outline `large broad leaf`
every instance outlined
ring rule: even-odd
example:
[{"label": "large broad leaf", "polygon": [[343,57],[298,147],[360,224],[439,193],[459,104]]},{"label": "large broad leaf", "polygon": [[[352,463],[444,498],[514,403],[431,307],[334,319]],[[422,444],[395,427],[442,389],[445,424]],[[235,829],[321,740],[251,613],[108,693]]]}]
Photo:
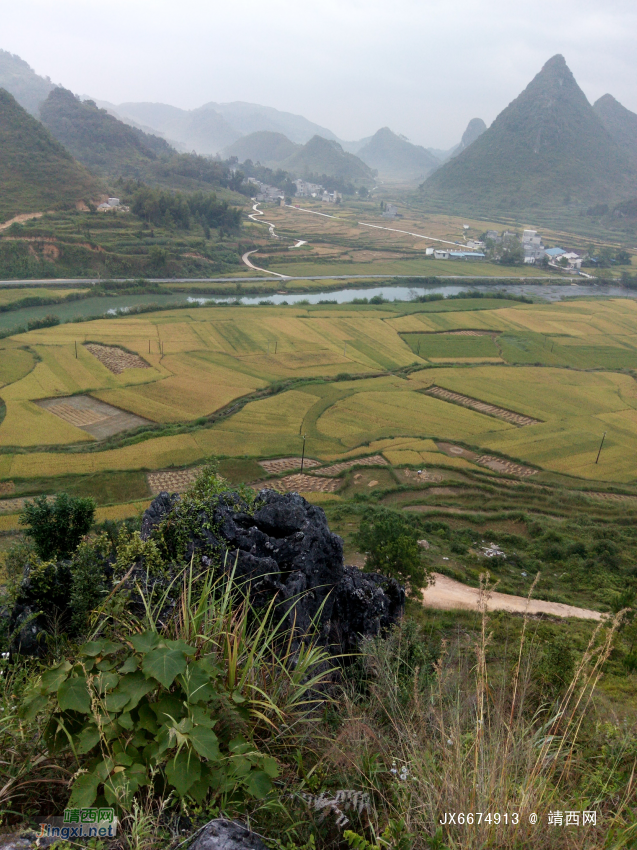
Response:
[{"label": "large broad leaf", "polygon": [[41,685],[44,692],[48,694],[55,692],[67,677],[68,673],[72,668],[72,665],[67,661],[66,661],[52,669],[46,671],[43,675],[41,681]]},{"label": "large broad leaf", "polygon": [[164,640],[162,643],[172,649],[176,649],[181,650],[185,655],[192,656],[196,655],[196,648],[195,648],[188,644],[184,640],[181,639],[177,640]]},{"label": "large broad leaf", "polygon": [[119,692],[115,692],[106,695],[104,702],[107,711],[117,713],[121,711],[126,706],[130,699],[128,694]]},{"label": "large broad leaf", "polygon": [[126,710],[130,711],[136,707],[142,698],[156,687],[155,683],[146,679],[144,675],[140,672],[133,672],[126,675],[121,678],[116,693],[126,694],[129,699]]},{"label": "large broad leaf", "polygon": [[177,676],[185,671],[187,664],[185,655],[181,650],[166,647],[162,648],[158,648],[148,653],[143,659],[142,668],[145,675],[153,677],[165,687],[169,688]]},{"label": "large broad leaf", "polygon": [[60,709],[65,710],[73,710],[82,713],[89,714],[91,709],[91,703],[86,681],[83,677],[76,677],[67,680],[60,685],[57,692]]},{"label": "large broad leaf", "polygon": [[46,708],[49,702],[49,698],[45,695],[38,694],[28,697],[19,709],[19,716],[24,720],[31,722],[35,719],[38,714]]},{"label": "large broad leaf", "polygon": [[101,696],[112,690],[119,684],[119,677],[116,673],[106,672],[100,672],[96,677],[95,675],[94,684],[97,691]]},{"label": "large broad leaf", "polygon": [[68,805],[72,807],[85,808],[91,807],[95,801],[100,780],[98,776],[93,773],[89,774],[83,774],[78,777],[73,784],[71,796]]},{"label": "large broad leaf", "polygon": [[218,695],[216,690],[212,684],[210,675],[204,667],[198,662],[190,663],[184,674],[179,677],[179,681],[187,695],[189,703],[206,703]]},{"label": "large broad leaf", "polygon": [[146,702],[139,706],[138,715],[137,727],[146,731],[152,734],[156,734],[159,728],[156,716],[150,705],[149,706]]},{"label": "large broad leaf", "polygon": [[252,770],[244,780],[244,784],[249,793],[254,797],[258,799],[263,799],[269,794],[272,788],[272,783],[270,778],[264,771],[256,770]]},{"label": "large broad leaf", "polygon": [[220,757],[217,735],[209,728],[196,726],[190,731],[188,736],[194,748],[199,755],[208,760],[218,760]]},{"label": "large broad leaf", "polygon": [[138,663],[136,659],[131,655],[122,665],[117,671],[122,675],[134,672],[138,669]]},{"label": "large broad leaf", "polygon": [[150,704],[150,707],[155,714],[157,720],[160,725],[179,721],[185,715],[186,711],[183,702],[175,696],[171,694],[165,694],[161,699],[156,702]]},{"label": "large broad leaf", "polygon": [[122,644],[118,644],[105,639],[104,640],[92,641],[86,643],[80,647],[80,653],[92,657],[103,656],[116,653],[123,648]]},{"label": "large broad leaf", "polygon": [[131,730],[135,728],[135,724],[130,713],[127,712],[119,716],[117,720],[119,726],[126,730]]},{"label": "large broad leaf", "polygon": [[100,739],[99,731],[97,727],[93,722],[89,722],[81,732],[77,739],[77,744],[76,748],[78,753],[82,754],[86,754],[98,744]]},{"label": "large broad leaf", "polygon": [[148,631],[141,634],[134,635],[129,639],[136,652],[145,653],[149,652],[158,646],[159,642],[159,635],[155,632]]},{"label": "large broad leaf", "polygon": [[201,778],[201,765],[197,756],[192,752],[182,749],[177,756],[170,760],[166,766],[166,775],[169,782],[176,790],[181,797],[185,796],[189,788]]}]

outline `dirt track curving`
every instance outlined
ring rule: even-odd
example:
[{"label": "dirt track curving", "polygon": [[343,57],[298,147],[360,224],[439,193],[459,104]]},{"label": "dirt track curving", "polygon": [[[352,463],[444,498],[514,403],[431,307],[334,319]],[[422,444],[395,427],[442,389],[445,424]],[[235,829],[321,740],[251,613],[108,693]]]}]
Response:
[{"label": "dirt track curving", "polygon": [[[600,612],[564,604],[532,599],[529,601],[524,597],[496,592],[491,593],[486,608],[491,611],[501,610],[515,613],[544,614],[561,617],[569,617],[598,620],[602,619]],[[438,573],[434,573],[434,583],[423,591],[423,604],[428,607],[446,610],[461,609],[479,611],[480,592],[478,588],[470,587]]]}]

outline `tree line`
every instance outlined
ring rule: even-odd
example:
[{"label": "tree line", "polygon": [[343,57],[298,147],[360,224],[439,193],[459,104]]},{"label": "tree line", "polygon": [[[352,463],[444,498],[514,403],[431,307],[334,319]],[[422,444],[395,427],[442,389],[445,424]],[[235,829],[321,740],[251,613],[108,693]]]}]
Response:
[{"label": "tree line", "polygon": [[198,223],[205,227],[235,229],[239,227],[242,213],[238,208],[232,207],[225,201],[218,200],[215,193],[198,192],[191,194],[172,192],[140,185],[126,198],[132,213],[150,225],[189,230],[194,223]]}]

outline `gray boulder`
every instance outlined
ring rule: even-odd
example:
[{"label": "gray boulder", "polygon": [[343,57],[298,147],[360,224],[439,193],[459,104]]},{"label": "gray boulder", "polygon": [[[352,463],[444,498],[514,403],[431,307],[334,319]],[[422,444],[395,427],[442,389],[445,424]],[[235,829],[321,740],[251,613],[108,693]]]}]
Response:
[{"label": "gray boulder", "polygon": [[223,819],[215,819],[206,825],[197,835],[194,841],[188,846],[188,850],[267,850],[266,846],[260,838],[239,823]]}]

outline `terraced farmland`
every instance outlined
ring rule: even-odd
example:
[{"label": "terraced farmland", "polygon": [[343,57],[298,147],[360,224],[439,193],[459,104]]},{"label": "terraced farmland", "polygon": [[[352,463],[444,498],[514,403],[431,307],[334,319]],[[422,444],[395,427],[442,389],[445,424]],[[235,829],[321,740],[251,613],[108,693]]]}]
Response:
[{"label": "terraced farmland", "polygon": [[[464,470],[479,467],[478,457],[490,459],[485,475],[525,468],[536,470],[534,481],[553,476],[629,483],[637,479],[637,386],[629,365],[637,362],[637,304],[627,300],[584,301],[534,305],[469,299],[445,302],[369,305],[222,306],[176,310],[40,329],[0,342],[0,482],[54,480],[58,476],[89,476],[177,469],[200,463],[205,457],[268,459],[299,457],[305,435],[307,456],[328,465],[379,455],[391,466]],[[61,418],[37,403],[53,398],[53,405],[82,394],[148,421],[130,437],[125,431],[107,439],[72,417]],[[488,406],[483,410],[426,394],[435,387]],[[121,351],[115,371],[91,353],[90,345]],[[524,415],[524,423],[488,415],[491,408]],[[467,453],[454,455],[438,448],[448,440]],[[600,461],[595,462],[603,432],[607,432]],[[495,351],[497,362],[479,362]]]}]

